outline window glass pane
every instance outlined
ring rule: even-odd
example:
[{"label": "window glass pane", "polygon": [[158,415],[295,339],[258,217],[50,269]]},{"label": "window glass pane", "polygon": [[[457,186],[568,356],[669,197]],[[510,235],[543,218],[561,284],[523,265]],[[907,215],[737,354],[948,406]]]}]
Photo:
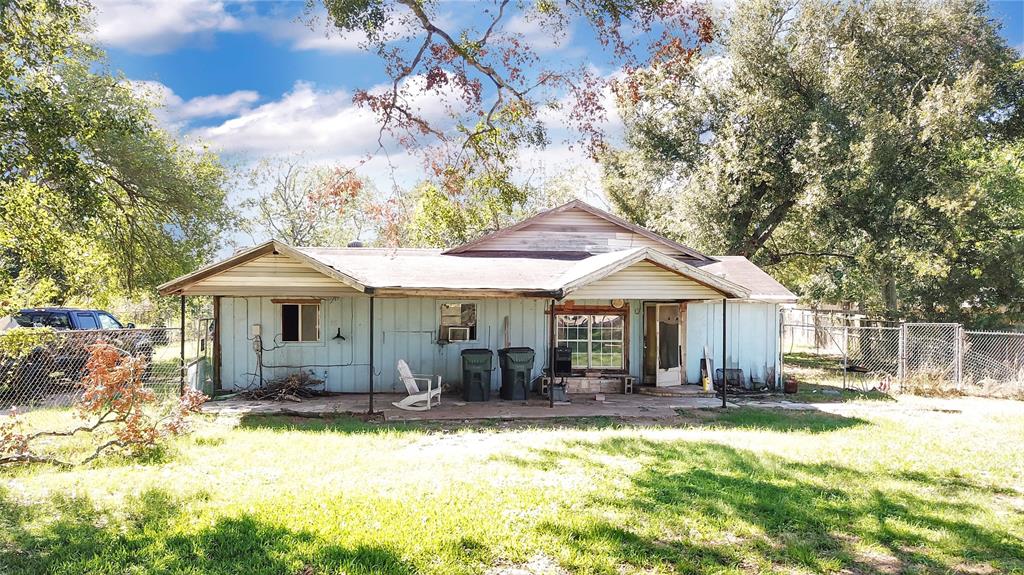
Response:
[{"label": "window glass pane", "polygon": [[621,369],[624,365],[623,324],[625,319],[620,315],[561,315],[556,317],[556,345],[567,345],[572,352],[572,363],[574,368]]},{"label": "window glass pane", "polygon": [[301,341],[319,341],[319,305],[301,305]]},{"label": "window glass pane", "polygon": [[293,304],[282,304],[282,341],[290,342],[299,341],[299,305]]},{"label": "window glass pane", "polygon": [[71,325],[67,314],[63,313],[57,313],[55,314],[51,314],[45,321],[45,325],[58,329],[70,329]]},{"label": "window glass pane", "polygon": [[97,329],[98,325],[92,313],[77,313],[76,318],[80,329],[84,329],[86,330],[93,329]]},{"label": "window glass pane", "polygon": [[103,329],[120,329],[121,327],[112,317],[106,314],[100,313],[98,317],[100,325]]}]

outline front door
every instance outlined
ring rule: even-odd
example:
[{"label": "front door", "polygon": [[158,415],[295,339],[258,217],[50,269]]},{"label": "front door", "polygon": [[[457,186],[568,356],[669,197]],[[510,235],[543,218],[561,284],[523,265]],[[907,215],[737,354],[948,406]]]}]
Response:
[{"label": "front door", "polygon": [[682,306],[678,303],[651,304],[645,305],[645,335],[644,382],[658,386],[669,386],[683,384],[684,344],[682,338],[684,321],[682,315]]}]

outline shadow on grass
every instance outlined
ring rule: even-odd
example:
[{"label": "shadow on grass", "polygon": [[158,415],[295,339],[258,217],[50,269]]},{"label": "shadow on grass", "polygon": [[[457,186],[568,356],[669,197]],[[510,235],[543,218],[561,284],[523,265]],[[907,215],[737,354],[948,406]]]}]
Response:
[{"label": "shadow on grass", "polygon": [[869,421],[859,418],[818,411],[807,411],[772,409],[741,408],[723,410],[718,414],[713,423],[732,428],[789,432],[826,433],[861,426],[870,425]]},{"label": "shadow on grass", "polygon": [[286,529],[248,514],[220,518],[210,526],[184,533],[175,525],[187,515],[188,501],[177,500],[162,490],[150,490],[130,502],[126,518],[120,522],[107,521],[107,514],[82,498],[55,497],[49,504],[56,513],[56,519],[34,529],[33,524],[44,511],[16,503],[4,492],[0,490],[0,526],[0,561],[5,573],[181,573],[275,575],[298,573],[411,574],[416,570],[391,549],[361,545],[349,547],[325,540],[310,532]]},{"label": "shadow on grass", "polygon": [[535,419],[519,418],[513,420],[495,419],[461,420],[434,420],[399,422],[369,422],[355,416],[339,414],[335,417],[323,417],[311,418],[281,415],[245,414],[240,419],[239,427],[243,429],[278,431],[317,432],[329,432],[343,434],[392,434],[434,432],[487,431],[497,432],[527,429],[574,429],[589,430],[627,426],[629,422],[608,417],[554,418]]},{"label": "shadow on grass", "polygon": [[919,474],[880,479],[873,473],[829,463],[802,463],[713,443],[617,437],[595,442],[573,442],[564,449],[539,449],[511,463],[555,472],[568,459],[606,470],[609,456],[643,465],[617,492],[604,492],[538,528],[554,547],[569,549],[561,558],[569,569],[598,565],[597,572],[615,572],[616,566],[627,565],[632,569],[683,572],[719,571],[726,565],[748,571],[772,572],[810,569],[815,572],[959,572],[987,562],[984,572],[1024,570],[1024,545],[1019,537],[1021,524],[988,522],[977,499],[989,497],[986,487],[960,482],[955,493],[941,492],[950,479]]}]

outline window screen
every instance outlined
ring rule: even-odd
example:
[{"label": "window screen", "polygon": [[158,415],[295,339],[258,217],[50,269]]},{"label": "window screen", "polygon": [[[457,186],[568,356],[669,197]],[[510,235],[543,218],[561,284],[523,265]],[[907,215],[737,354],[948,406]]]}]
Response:
[{"label": "window screen", "polygon": [[289,342],[299,342],[320,341],[319,310],[319,304],[282,304],[281,308],[282,318],[282,341]]}]

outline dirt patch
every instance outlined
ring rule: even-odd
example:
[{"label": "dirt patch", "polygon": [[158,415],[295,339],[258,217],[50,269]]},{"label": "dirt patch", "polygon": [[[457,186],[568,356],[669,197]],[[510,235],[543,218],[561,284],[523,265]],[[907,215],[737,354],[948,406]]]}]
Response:
[{"label": "dirt patch", "polygon": [[485,572],[486,575],[569,575],[568,571],[560,567],[553,559],[542,553],[538,553],[525,563],[517,564],[510,563],[497,565]]}]

